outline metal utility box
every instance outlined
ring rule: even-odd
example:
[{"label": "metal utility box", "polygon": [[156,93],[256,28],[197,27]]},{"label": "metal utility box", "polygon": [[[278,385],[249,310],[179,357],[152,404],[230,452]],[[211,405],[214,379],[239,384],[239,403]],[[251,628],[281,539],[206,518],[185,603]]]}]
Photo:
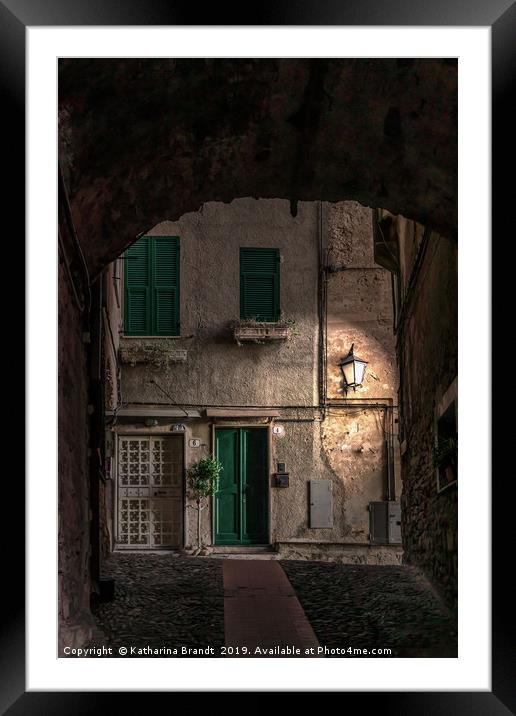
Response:
[{"label": "metal utility box", "polygon": [[284,488],[289,487],[289,473],[280,472],[282,473],[274,473],[274,487]]},{"label": "metal utility box", "polygon": [[402,540],[401,533],[401,508],[400,503],[394,502],[389,502],[389,544],[401,544]]},{"label": "metal utility box", "polygon": [[399,502],[389,501],[381,501],[369,503],[370,519],[370,540],[372,544],[401,544],[401,510]]},{"label": "metal utility box", "polygon": [[310,528],[333,528],[332,486],[331,480],[324,480],[314,479],[309,481],[310,515]]}]

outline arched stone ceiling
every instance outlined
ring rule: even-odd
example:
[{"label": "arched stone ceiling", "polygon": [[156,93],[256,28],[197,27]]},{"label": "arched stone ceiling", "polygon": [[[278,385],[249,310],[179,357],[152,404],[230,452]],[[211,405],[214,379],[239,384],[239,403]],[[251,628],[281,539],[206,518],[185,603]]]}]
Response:
[{"label": "arched stone ceiling", "polygon": [[95,275],[143,232],[164,219],[175,220],[186,212],[198,210],[205,201],[230,201],[236,197],[288,198],[295,213],[297,200],[357,200],[365,205],[382,207],[429,225],[450,237],[456,236],[457,194],[457,61],[448,59],[63,59],[59,68],[60,160],[68,190],[75,224],[91,273]]}]

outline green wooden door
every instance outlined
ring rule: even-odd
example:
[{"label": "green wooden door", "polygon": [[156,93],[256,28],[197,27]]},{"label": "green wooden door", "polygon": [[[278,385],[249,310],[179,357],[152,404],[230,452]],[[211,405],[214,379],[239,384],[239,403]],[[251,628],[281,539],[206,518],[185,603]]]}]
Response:
[{"label": "green wooden door", "polygon": [[218,490],[215,496],[215,544],[234,544],[239,542],[240,536],[240,482],[239,429],[216,429],[216,455],[221,462],[224,468],[219,478]]},{"label": "green wooden door", "polygon": [[252,544],[264,544],[268,541],[267,534],[268,460],[267,437],[267,428],[218,428],[215,433],[216,453],[224,468],[219,481],[219,487],[214,500],[214,510],[215,544],[223,545]]}]

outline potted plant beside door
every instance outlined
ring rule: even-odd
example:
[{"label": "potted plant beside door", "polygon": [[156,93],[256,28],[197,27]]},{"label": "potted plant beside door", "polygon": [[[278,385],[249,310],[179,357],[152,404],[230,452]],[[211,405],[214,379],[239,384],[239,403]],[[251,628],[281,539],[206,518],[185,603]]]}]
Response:
[{"label": "potted plant beside door", "polygon": [[201,518],[202,510],[206,507],[205,500],[217,492],[219,476],[223,469],[221,462],[216,457],[204,457],[192,465],[187,472],[187,477],[188,483],[192,497],[195,499],[197,507],[197,551],[193,554],[199,554],[202,549]]}]

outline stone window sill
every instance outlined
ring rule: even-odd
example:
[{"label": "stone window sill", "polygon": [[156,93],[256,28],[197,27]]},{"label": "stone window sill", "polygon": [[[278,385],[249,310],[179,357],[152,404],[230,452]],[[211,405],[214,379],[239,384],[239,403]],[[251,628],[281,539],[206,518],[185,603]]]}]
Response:
[{"label": "stone window sill", "polygon": [[178,348],[168,337],[135,337],[127,338],[125,337],[120,340],[120,345],[119,352],[121,363],[132,366],[139,364],[153,365],[157,367],[167,367],[172,364],[176,364],[185,363],[187,359],[187,349]]},{"label": "stone window sill", "polygon": [[276,341],[285,341],[290,339],[291,335],[291,328],[289,324],[283,323],[270,323],[260,322],[252,323],[247,322],[235,324],[233,331],[233,336],[238,345],[244,342],[265,343]]},{"label": "stone window sill", "polygon": [[189,339],[193,338],[195,336],[192,334],[188,335],[184,335],[150,336],[134,336],[122,334],[121,333],[120,338],[123,341],[163,341]]}]

